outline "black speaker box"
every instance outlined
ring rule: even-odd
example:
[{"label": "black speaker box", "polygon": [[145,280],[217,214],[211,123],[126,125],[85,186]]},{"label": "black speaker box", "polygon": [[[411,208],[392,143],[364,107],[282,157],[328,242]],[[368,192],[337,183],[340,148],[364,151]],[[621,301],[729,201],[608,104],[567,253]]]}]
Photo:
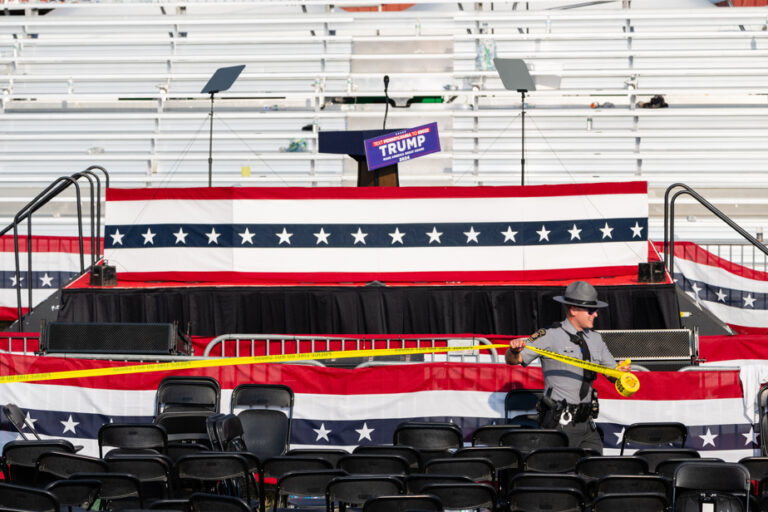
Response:
[{"label": "black speaker box", "polygon": [[663,282],[666,278],[666,272],[664,262],[658,261],[643,263],[639,263],[638,268],[638,282]]},{"label": "black speaker box", "polygon": [[94,266],[91,270],[90,279],[89,283],[93,286],[117,286],[116,267],[104,264],[106,265],[102,265]]},{"label": "black speaker box", "polygon": [[161,355],[190,355],[192,342],[179,332],[175,323],[83,323],[49,322],[45,327],[40,342],[40,351],[50,353],[134,354]]}]

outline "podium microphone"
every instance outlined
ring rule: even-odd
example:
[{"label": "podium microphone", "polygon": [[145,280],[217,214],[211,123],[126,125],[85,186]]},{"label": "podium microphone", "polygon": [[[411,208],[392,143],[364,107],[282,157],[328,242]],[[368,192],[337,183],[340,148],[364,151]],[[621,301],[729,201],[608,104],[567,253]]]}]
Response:
[{"label": "podium microphone", "polygon": [[384,74],[383,80],[384,84],[385,104],[385,111],[383,123],[383,128],[381,129],[386,129],[386,123],[388,114],[389,100],[388,94],[389,76]]}]

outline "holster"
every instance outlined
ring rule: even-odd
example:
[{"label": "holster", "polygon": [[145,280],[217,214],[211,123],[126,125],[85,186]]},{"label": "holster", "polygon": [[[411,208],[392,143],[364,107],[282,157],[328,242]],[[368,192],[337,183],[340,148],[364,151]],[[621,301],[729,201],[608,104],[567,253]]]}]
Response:
[{"label": "holster", "polygon": [[538,413],[538,422],[540,428],[551,429],[558,427],[560,416],[565,406],[565,401],[558,402],[544,395],[539,401],[536,406]]}]

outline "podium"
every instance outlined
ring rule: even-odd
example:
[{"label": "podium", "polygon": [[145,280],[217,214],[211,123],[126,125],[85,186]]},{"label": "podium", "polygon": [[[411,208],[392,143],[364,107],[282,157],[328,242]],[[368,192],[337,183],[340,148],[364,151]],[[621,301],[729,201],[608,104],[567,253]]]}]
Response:
[{"label": "podium", "polygon": [[358,172],[357,187],[380,186],[399,186],[398,165],[396,164],[379,168],[372,171],[368,169],[365,152],[364,141],[378,136],[398,131],[401,129],[376,129],[372,130],[326,131],[319,131],[318,147],[320,153],[339,154],[346,154],[357,161]]}]

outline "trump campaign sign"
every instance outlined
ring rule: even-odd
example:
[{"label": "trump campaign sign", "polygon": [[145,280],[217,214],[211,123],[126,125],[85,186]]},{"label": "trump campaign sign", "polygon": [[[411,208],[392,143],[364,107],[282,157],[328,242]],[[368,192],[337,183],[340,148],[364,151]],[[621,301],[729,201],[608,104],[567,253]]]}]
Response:
[{"label": "trump campaign sign", "polygon": [[395,164],[400,162],[440,151],[440,145],[437,124],[436,122],[410,129],[399,131],[364,140],[368,169],[371,170]]}]

